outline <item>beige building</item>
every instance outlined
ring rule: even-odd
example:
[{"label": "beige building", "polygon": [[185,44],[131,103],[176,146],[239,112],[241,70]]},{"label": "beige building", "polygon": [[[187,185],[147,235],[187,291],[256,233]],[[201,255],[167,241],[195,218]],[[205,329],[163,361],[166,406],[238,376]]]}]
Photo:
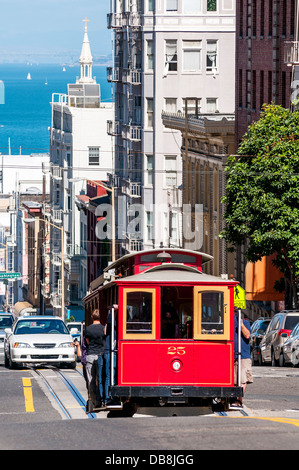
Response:
[{"label": "beige building", "polygon": [[[215,275],[227,274],[228,276],[235,275],[234,255],[229,255],[226,250],[225,242],[219,238],[219,234],[223,228],[223,218],[224,206],[220,203],[225,191],[225,183],[224,166],[228,155],[233,153],[234,147],[234,132],[235,122],[233,114],[215,114],[205,115],[201,114],[187,115],[180,113],[170,114],[164,112],[162,116],[165,127],[181,131],[182,135],[182,144],[181,153],[183,165],[182,184],[183,213],[182,221],[183,247],[202,251],[215,257],[213,263],[208,263],[205,269],[208,273]],[[186,216],[187,207],[191,212],[190,217]],[[190,234],[195,234],[192,239]]]}]

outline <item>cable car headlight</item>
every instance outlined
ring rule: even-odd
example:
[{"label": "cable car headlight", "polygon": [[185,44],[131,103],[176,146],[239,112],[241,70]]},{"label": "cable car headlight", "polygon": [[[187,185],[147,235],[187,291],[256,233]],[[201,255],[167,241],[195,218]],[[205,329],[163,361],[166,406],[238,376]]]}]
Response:
[{"label": "cable car headlight", "polygon": [[182,369],[183,365],[181,361],[177,360],[174,360],[171,365],[173,370],[176,372],[178,372]]}]

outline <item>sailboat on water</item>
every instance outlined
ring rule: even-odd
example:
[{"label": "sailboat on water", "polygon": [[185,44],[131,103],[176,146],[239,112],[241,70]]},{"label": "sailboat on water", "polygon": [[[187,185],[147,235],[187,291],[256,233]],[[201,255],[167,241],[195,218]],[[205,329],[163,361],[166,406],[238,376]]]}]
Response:
[{"label": "sailboat on water", "polygon": [[31,75],[32,74],[28,73],[27,78],[27,80],[31,80],[32,78],[31,79]]}]

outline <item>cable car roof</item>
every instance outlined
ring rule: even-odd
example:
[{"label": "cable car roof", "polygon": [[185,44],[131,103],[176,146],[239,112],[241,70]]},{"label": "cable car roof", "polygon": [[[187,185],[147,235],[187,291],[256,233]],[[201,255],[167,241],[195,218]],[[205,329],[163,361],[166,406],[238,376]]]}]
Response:
[{"label": "cable car roof", "polygon": [[151,282],[155,282],[159,283],[164,282],[174,282],[178,283],[182,282],[195,283],[199,282],[218,283],[236,283],[236,281],[226,279],[216,276],[206,274],[199,271],[195,268],[176,263],[167,263],[154,267],[135,275],[126,277],[117,281],[124,283],[140,282],[144,283]]},{"label": "cable car roof", "polygon": [[108,271],[117,267],[122,264],[127,260],[139,256],[143,256],[148,254],[157,253],[157,255],[164,252],[167,253],[182,253],[182,255],[186,254],[198,256],[202,256],[202,265],[214,259],[213,256],[206,254],[201,252],[183,249],[177,248],[160,248],[158,249],[153,249],[131,253],[125,255],[117,260],[113,263],[108,266],[104,271]]}]

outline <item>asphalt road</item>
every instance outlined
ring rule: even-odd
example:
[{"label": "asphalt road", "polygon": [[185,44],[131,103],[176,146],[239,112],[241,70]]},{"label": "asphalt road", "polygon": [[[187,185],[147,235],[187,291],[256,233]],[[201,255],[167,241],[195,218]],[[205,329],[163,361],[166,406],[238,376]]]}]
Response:
[{"label": "asphalt road", "polygon": [[[166,411],[159,409],[159,413],[147,415],[142,410],[132,418],[108,418],[105,413],[96,419],[66,419],[51,395],[30,370],[9,371],[0,365],[0,450],[102,450],[97,454],[98,462],[108,465],[124,464],[136,468],[143,468],[146,462],[152,466],[163,463],[163,459],[166,454],[170,456],[167,466],[175,467],[187,462],[171,460],[174,454],[192,455],[188,466],[198,465],[201,450],[299,450],[299,369],[283,368],[254,367],[254,384],[248,386],[245,398],[245,409],[249,416],[245,417],[238,412],[229,412],[227,416],[219,416],[208,412],[201,416],[190,415],[190,411],[177,409],[168,417]],[[115,461],[116,457],[140,457],[139,461]],[[83,395],[85,386],[83,378],[80,386]],[[137,454],[142,450],[149,452]],[[32,402],[30,406],[30,393]]]}]

